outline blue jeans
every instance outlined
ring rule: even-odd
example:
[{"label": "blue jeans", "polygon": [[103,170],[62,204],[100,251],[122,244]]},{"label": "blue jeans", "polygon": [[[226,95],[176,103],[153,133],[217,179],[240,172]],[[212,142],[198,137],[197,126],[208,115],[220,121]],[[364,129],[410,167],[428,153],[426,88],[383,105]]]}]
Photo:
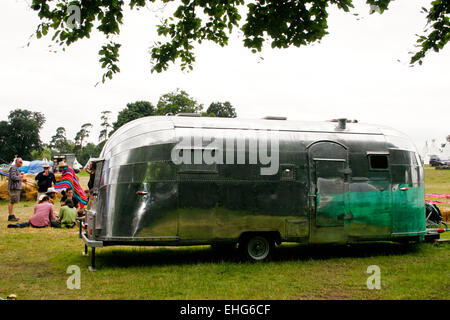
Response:
[{"label": "blue jeans", "polygon": [[40,227],[38,227],[34,226],[28,222],[24,222],[22,223],[18,223],[15,225],[19,228],[24,228],[30,226],[34,228],[43,228],[46,226]]},{"label": "blue jeans", "polygon": [[30,226],[30,223],[28,222],[25,222],[21,223],[17,223],[16,226],[20,228],[22,228]]}]

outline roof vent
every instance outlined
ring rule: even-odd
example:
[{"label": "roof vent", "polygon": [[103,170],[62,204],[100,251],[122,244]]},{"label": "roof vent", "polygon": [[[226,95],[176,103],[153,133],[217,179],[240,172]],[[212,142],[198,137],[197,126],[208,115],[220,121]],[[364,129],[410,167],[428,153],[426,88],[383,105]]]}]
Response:
[{"label": "roof vent", "polygon": [[187,117],[201,117],[201,114],[197,113],[179,113],[174,116]]},{"label": "roof vent", "polygon": [[341,119],[337,119],[327,120],[330,122],[337,122],[336,129],[341,130],[345,130],[346,128],[346,123],[358,123],[358,120],[352,120],[344,118],[339,118]]},{"label": "roof vent", "polygon": [[275,116],[267,116],[262,119],[266,120],[287,120],[287,117]]},{"label": "roof vent", "polygon": [[339,118],[341,119],[337,119],[337,124],[336,129],[343,130],[347,129],[346,128],[347,119],[345,118]]}]

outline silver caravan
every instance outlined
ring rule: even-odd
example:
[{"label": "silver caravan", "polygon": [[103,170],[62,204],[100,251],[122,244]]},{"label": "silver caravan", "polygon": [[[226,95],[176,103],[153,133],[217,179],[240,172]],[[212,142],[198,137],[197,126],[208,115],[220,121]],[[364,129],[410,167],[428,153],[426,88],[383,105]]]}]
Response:
[{"label": "silver caravan", "polygon": [[185,116],[143,117],[126,124],[116,131],[106,143],[98,160],[94,186],[86,212],[86,221],[81,236],[85,243],[85,250],[91,246],[93,265],[96,247],[119,245],[164,245],[237,244],[245,256],[251,260],[264,260],[269,257],[275,243],[294,242],[310,244],[341,243],[380,240],[422,240],[426,234],[423,165],[415,148],[407,137],[393,129],[357,123],[343,119],[336,121],[314,122],[289,121],[282,118],[270,118],[255,120]]}]

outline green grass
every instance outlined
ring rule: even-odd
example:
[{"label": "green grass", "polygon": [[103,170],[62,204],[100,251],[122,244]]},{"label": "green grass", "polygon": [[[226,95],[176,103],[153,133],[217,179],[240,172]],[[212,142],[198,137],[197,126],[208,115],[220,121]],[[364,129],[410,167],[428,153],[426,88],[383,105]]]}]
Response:
[{"label": "green grass", "polygon": [[437,170],[434,168],[426,165],[425,170],[425,177],[426,181],[425,190],[426,193],[450,193],[450,170]]},{"label": "green grass", "polygon": [[78,173],[76,174],[80,177],[89,177],[90,175],[90,174],[83,170],[82,170]]},{"label": "green grass", "polygon": [[[425,178],[426,182],[425,187],[425,194],[435,193],[446,194],[450,193],[450,170],[437,170],[434,168],[429,166],[425,166]],[[439,208],[446,210],[450,210],[450,204],[438,204]],[[444,200],[443,198],[439,200]],[[450,199],[446,199],[447,201]]]},{"label": "green grass", "polygon": [[[6,229],[7,201],[0,201],[0,210],[4,218],[0,219],[0,298],[12,293],[17,294],[19,299],[450,299],[450,245],[446,243],[437,244],[425,243],[410,245],[383,242],[343,246],[331,246],[311,247],[293,244],[285,244],[277,248],[273,261],[266,263],[245,263],[240,261],[234,251],[219,253],[208,246],[184,247],[110,247],[97,250],[97,271],[91,273],[87,269],[91,257],[82,257],[83,243],[78,237],[77,229]],[[448,172],[426,169],[427,192],[448,193]],[[81,290],[67,290],[66,282],[69,276],[66,272],[69,265],[78,265],[81,270]],[[378,265],[381,271],[381,290],[369,290],[365,284],[369,276],[366,272],[369,265]],[[32,214],[33,202],[22,202],[14,208],[21,221],[26,221]],[[445,237],[450,239],[448,232]]]}]

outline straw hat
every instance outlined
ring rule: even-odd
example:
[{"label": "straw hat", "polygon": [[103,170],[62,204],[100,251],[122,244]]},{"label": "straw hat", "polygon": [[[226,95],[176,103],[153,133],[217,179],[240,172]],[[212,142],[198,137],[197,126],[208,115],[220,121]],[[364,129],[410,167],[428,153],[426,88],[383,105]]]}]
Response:
[{"label": "straw hat", "polygon": [[53,187],[49,187],[51,188],[48,188],[46,194],[52,193],[56,193],[57,192]]},{"label": "straw hat", "polygon": [[47,163],[45,163],[41,166],[44,168],[50,168],[51,166]]},{"label": "straw hat", "polygon": [[45,197],[47,196],[44,194],[43,194],[39,197],[39,201],[42,201],[44,198]]},{"label": "straw hat", "polygon": [[63,161],[59,162],[57,166],[60,167],[64,167],[68,166],[68,165],[65,160],[61,160]]}]

